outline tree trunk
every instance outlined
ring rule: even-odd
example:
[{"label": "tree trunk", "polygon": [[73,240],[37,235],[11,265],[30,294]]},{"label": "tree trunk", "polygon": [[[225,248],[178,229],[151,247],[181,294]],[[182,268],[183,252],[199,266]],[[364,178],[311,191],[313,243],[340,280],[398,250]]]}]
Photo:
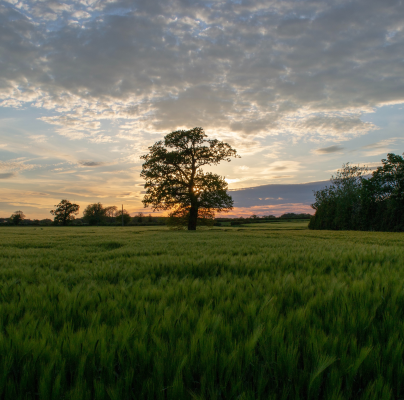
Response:
[{"label": "tree trunk", "polygon": [[198,205],[194,203],[191,203],[188,225],[188,230],[196,230],[198,213]]}]

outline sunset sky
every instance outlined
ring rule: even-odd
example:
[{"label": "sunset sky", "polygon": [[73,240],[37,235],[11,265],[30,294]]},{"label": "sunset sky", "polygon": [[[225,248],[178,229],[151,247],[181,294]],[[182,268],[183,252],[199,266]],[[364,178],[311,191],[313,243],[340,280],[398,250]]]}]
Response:
[{"label": "sunset sky", "polygon": [[[279,214],[285,212],[310,212],[307,186],[298,184],[327,180],[343,163],[364,164],[375,168],[388,152],[403,154],[404,147],[404,0],[310,0],[266,0],[214,1],[171,0],[113,1],[81,0],[65,2],[2,0],[0,11],[0,217],[9,217],[15,210],[22,210],[28,218],[50,218],[49,210],[63,198],[84,206],[94,202],[125,207],[130,212],[142,211],[143,181],[140,177],[141,163],[139,156],[146,153],[148,147],[171,131],[202,126],[207,135],[226,141],[239,151],[241,158],[214,168],[215,172],[225,176],[231,190],[263,186],[249,191],[258,195],[241,197],[247,191],[235,191],[236,208],[232,214]],[[289,197],[283,195],[281,184],[293,185]]]}]

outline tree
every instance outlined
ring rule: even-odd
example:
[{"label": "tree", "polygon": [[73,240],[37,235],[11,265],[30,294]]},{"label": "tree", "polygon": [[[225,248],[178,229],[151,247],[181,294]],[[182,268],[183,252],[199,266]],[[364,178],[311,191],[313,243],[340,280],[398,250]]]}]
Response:
[{"label": "tree", "polygon": [[149,153],[140,157],[145,161],[142,168],[141,176],[146,180],[145,186],[146,192],[143,202],[144,206],[152,206],[154,210],[168,210],[175,209],[174,213],[179,209],[187,213],[187,219],[188,230],[196,230],[198,215],[201,209],[205,212],[225,212],[233,209],[233,200],[227,193],[227,184],[223,177],[209,172],[203,172],[202,166],[218,165],[221,161],[231,161],[229,157],[238,157],[236,150],[232,149],[230,145],[216,139],[208,139],[202,128],[194,128],[190,130],[181,130],[175,131],[165,136],[163,141],[159,141],[149,148]]},{"label": "tree", "polygon": [[369,229],[403,231],[404,229],[404,159],[402,156],[389,153],[386,159],[381,160],[383,165],[377,168],[373,173],[371,178],[363,181],[363,194],[362,198],[366,201],[366,206],[367,212],[364,219],[367,223]]},{"label": "tree", "polygon": [[[124,225],[126,225],[131,221],[131,217],[129,213],[124,209],[123,212],[123,219]],[[122,210],[120,210],[116,212],[115,217],[117,222],[122,223]]]},{"label": "tree", "polygon": [[94,203],[87,206],[84,211],[83,213],[83,217],[85,221],[89,223],[90,225],[94,225],[101,224],[105,219],[106,214],[106,210],[101,203],[97,202],[99,203]]},{"label": "tree", "polygon": [[338,230],[345,229],[358,229],[361,224],[362,206],[362,200],[361,195],[364,176],[368,171],[367,167],[353,166],[346,162],[335,176],[330,177],[331,185],[321,190],[314,192],[315,201],[311,206],[316,211],[309,224],[309,228],[314,229],[334,229]]},{"label": "tree", "polygon": [[140,212],[136,214],[134,218],[138,221],[137,222],[141,223],[143,222],[144,214],[141,212]]},{"label": "tree", "polygon": [[404,157],[390,153],[387,155],[387,159],[382,159],[381,161],[383,165],[379,167],[374,171],[371,179],[375,185],[376,195],[378,200],[382,200],[389,199],[404,203]]},{"label": "tree", "polygon": [[117,206],[107,206],[109,207],[105,207],[105,215],[110,218],[112,218],[116,216],[117,210]]},{"label": "tree", "polygon": [[19,211],[14,212],[11,216],[10,219],[13,224],[17,225],[25,219],[25,216],[23,212],[19,210]]},{"label": "tree", "polygon": [[66,226],[68,222],[73,220],[75,219],[75,215],[78,215],[80,206],[76,204],[74,204],[69,201],[65,199],[64,199],[57,205],[55,205],[56,209],[49,212],[53,215],[54,215],[54,219],[55,223],[60,223],[64,226]]}]

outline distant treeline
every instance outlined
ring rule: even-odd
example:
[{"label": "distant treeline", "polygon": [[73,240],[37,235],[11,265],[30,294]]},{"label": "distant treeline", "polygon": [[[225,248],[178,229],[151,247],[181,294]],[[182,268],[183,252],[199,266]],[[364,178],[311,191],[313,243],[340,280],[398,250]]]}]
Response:
[{"label": "distant treeline", "polygon": [[[54,220],[50,219],[27,219],[22,211],[17,211],[8,218],[0,218],[0,226],[13,226],[17,225],[24,226],[53,226],[62,225],[83,226],[87,225],[98,226],[117,226],[122,225],[122,211],[115,206],[104,207],[101,203],[96,203],[88,205],[85,209],[82,218],[75,218],[74,215],[78,210],[77,205],[72,204],[65,199],[59,204],[60,212],[58,212],[58,208],[52,211],[55,216]],[[234,218],[224,217],[215,218],[210,225],[219,226],[226,225],[235,226],[243,224],[275,222],[296,219],[309,219],[313,215],[304,213],[299,214],[293,213],[286,213],[278,217],[272,215],[262,216],[252,215],[249,217],[238,217]],[[141,212],[138,213],[132,218],[127,211],[123,209],[123,221],[125,226],[169,225],[169,217],[154,217],[150,214],[147,215]],[[69,215],[65,210],[73,210]]]},{"label": "distant treeline", "polygon": [[136,226],[159,225],[165,225],[167,219],[163,217],[153,217],[151,214],[147,215],[141,212],[137,213],[133,218],[124,208],[123,212],[115,206],[104,207],[101,203],[96,203],[88,205],[84,210],[82,218],[75,218],[79,210],[79,206],[71,203],[67,200],[63,200],[57,205],[55,210],[49,211],[54,215],[54,219],[44,219],[40,220],[36,219],[27,219],[22,211],[17,211],[12,214],[10,218],[0,218],[0,225],[48,226],[63,225],[69,225],[80,226],[85,225],[112,226],[125,225]]},{"label": "distant treeline", "polygon": [[301,213],[302,214],[290,213],[286,213],[278,217],[272,215],[262,216],[260,217],[256,215],[251,216],[246,218],[242,217],[236,218],[215,218],[215,226],[220,226],[223,224],[228,224],[230,221],[230,225],[233,226],[248,224],[255,223],[261,223],[276,222],[294,219],[309,219],[313,216],[311,214]]},{"label": "distant treeline", "polygon": [[315,202],[312,206],[316,211],[309,224],[309,229],[354,230],[381,231],[404,231],[404,157],[389,153],[386,158],[382,160],[382,166],[378,167],[371,175],[366,167],[352,166],[348,163],[343,165],[336,175],[331,178],[331,185],[322,190],[315,192]]},{"label": "distant treeline", "polygon": [[[156,217],[140,213],[130,218],[129,222],[127,219],[123,222],[125,226],[137,226],[160,225],[166,225],[166,217]],[[51,219],[27,219],[25,218],[17,224],[13,223],[13,221],[8,218],[0,218],[0,226],[13,226],[17,225],[22,226],[57,226],[61,224]],[[117,221],[116,218],[107,217],[103,219],[96,223],[90,223],[84,218],[77,218],[69,222],[67,225],[72,226],[84,226],[88,225],[109,226],[118,226],[122,225],[121,220]]]}]

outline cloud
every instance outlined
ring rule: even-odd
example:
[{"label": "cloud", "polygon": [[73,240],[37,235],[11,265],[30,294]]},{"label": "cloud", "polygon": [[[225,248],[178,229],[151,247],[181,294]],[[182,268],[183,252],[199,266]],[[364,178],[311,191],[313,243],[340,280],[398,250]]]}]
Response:
[{"label": "cloud", "polygon": [[391,139],[387,139],[376,142],[362,147],[364,149],[378,149],[385,148],[395,143],[400,138],[389,138]]},{"label": "cloud", "polygon": [[260,171],[261,176],[262,175],[269,175],[273,177],[278,179],[279,178],[286,177],[285,175],[279,176],[281,175],[272,175],[275,172],[284,172],[282,173],[289,172],[293,172],[298,171],[301,167],[300,162],[296,161],[288,160],[290,161],[276,161],[271,163],[265,168]]},{"label": "cloud", "polygon": [[342,138],[351,136],[355,136],[366,133],[377,128],[373,123],[365,122],[360,119],[360,115],[350,115],[346,112],[335,115],[329,113],[321,115],[311,115],[307,117],[303,117],[302,120],[295,123],[295,129],[305,132],[309,131],[320,136],[328,136],[332,137],[336,136]]},{"label": "cloud", "polygon": [[35,168],[35,165],[25,163],[28,161],[24,158],[16,158],[18,159],[14,159],[7,161],[0,161],[0,171],[4,170],[7,171],[19,172],[32,169]]},{"label": "cloud", "polygon": [[97,167],[107,165],[103,162],[89,161],[79,161],[78,164],[87,167]]},{"label": "cloud", "polygon": [[73,18],[82,19],[86,19],[91,17],[91,14],[85,11],[76,11],[71,15]]},{"label": "cloud", "polygon": [[398,142],[396,141],[401,141],[404,139],[400,138],[398,138],[394,137],[396,138],[391,138],[382,140],[362,147],[365,150],[364,153],[367,156],[374,156],[384,154],[391,152],[392,148],[394,148],[393,145]]},{"label": "cloud", "polygon": [[344,147],[337,145],[332,145],[332,146],[321,148],[315,149],[313,152],[317,154],[327,154],[339,152],[343,150],[344,148]]},{"label": "cloud", "polygon": [[8,179],[16,176],[17,174],[14,172],[10,172],[8,173],[0,173],[0,179]]},{"label": "cloud", "polygon": [[29,135],[29,138],[33,141],[37,143],[45,143],[47,139],[47,136],[43,134],[39,134],[41,135]]},{"label": "cloud", "polygon": [[340,140],[362,135],[377,127],[362,120],[362,115],[373,111],[379,105],[404,103],[404,78],[402,72],[402,55],[404,51],[403,12],[399,0],[385,2],[358,0],[350,1],[332,0],[325,2],[278,1],[218,2],[186,2],[179,0],[133,1],[117,0],[113,2],[10,2],[0,8],[0,33],[8,39],[1,43],[0,104],[5,107],[20,107],[27,105],[50,111],[40,119],[54,126],[59,134],[74,140],[85,140],[101,143],[134,137],[130,129],[122,129],[121,136],[113,137],[102,131],[101,121],[115,121],[118,126],[134,122],[136,131],[150,134],[169,131],[181,126],[203,126],[206,130],[220,132],[257,143],[257,138],[290,134],[309,140],[324,137]]}]

